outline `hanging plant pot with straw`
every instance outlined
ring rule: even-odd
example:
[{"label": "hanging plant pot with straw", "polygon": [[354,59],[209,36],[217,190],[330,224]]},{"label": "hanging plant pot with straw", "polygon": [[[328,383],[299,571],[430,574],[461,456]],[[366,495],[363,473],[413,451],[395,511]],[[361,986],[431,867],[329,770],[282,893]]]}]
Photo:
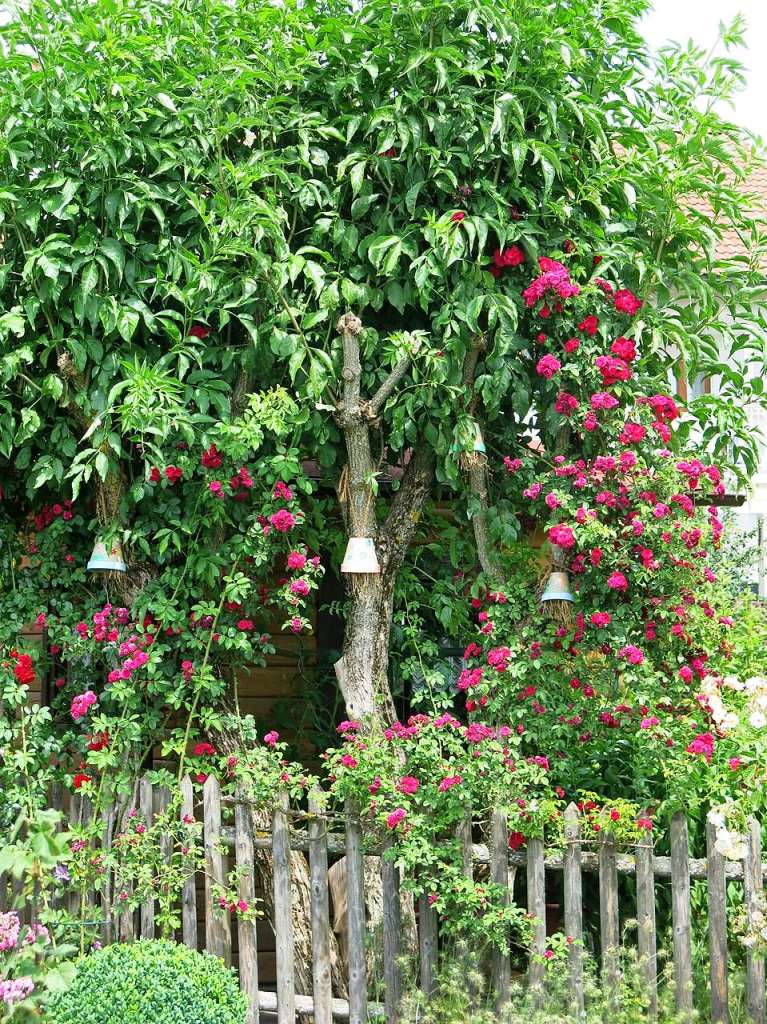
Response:
[{"label": "hanging plant pot with straw", "polygon": [[550,564],[543,578],[543,584],[540,600],[541,609],[543,613],[554,620],[565,624],[572,622],[574,597],[570,587],[567,553],[564,548],[554,543],[550,543]]}]

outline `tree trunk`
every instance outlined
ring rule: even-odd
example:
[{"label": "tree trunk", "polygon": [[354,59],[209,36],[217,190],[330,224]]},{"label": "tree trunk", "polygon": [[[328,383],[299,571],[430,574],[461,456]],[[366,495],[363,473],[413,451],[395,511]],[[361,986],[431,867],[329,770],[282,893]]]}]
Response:
[{"label": "tree trunk", "polygon": [[337,419],[344,432],[349,460],[338,490],[350,537],[372,538],[374,542],[380,569],[378,574],[350,574],[350,610],[346,626],[342,656],[334,667],[349,717],[357,720],[389,724],[396,716],[388,679],[388,650],[396,579],[431,489],[434,476],[434,454],[423,444],[412,454],[385,521],[379,528],[377,523],[375,477],[380,468],[373,463],[370,441],[370,427],[410,364],[410,356],[401,359],[373,397],[367,401],[361,393],[360,335],[363,329],[360,319],[347,313],[338,322],[344,353],[343,396],[337,407]]},{"label": "tree trunk", "polygon": [[362,720],[375,716],[388,724],[395,719],[396,713],[388,682],[388,651],[393,599],[393,580],[390,574],[381,574],[353,584],[349,613],[346,624],[342,656],[335,666],[339,686],[344,697],[347,713],[351,719]]}]

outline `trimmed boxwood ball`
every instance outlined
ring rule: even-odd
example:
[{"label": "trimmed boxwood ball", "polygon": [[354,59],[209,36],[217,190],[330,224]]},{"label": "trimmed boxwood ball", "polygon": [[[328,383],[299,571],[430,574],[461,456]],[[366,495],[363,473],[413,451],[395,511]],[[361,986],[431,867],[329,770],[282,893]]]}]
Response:
[{"label": "trimmed boxwood ball", "polygon": [[84,957],[79,963],[73,984],[65,993],[56,996],[49,1005],[46,1019],[52,1024],[244,1024],[247,1006],[233,970],[228,968],[217,958],[168,941],[145,940],[123,945],[111,945]]}]

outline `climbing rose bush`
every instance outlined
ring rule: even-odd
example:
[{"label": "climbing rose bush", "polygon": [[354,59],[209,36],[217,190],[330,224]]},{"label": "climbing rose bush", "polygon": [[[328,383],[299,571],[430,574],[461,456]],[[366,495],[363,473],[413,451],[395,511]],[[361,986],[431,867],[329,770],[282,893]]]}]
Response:
[{"label": "climbing rose bush", "polygon": [[344,802],[348,796],[358,802],[367,834],[389,845],[386,855],[404,868],[404,885],[418,896],[425,895],[438,912],[447,932],[471,934],[507,947],[510,926],[519,939],[527,935],[527,923],[520,907],[504,905],[501,889],[484,880],[476,882],[464,876],[456,829],[470,815],[476,820],[487,818],[493,809],[507,813],[511,835],[542,836],[549,825],[556,831],[559,816],[556,799],[548,783],[546,758],[524,757],[516,730],[509,725],[491,726],[478,722],[463,726],[453,715],[445,714],[437,716],[415,715],[380,732],[363,732],[358,722],[346,721],[337,726],[342,745],[326,753],[325,763],[333,799]]},{"label": "climbing rose bush", "polygon": [[[534,410],[540,439],[502,459],[506,491],[545,532],[544,557],[531,556],[515,563],[516,583],[478,595],[473,601],[478,637],[468,646],[457,685],[470,713],[510,722],[528,755],[548,758],[553,782],[577,800],[580,789],[619,794],[653,805],[690,799],[689,787],[702,796],[707,786],[699,776],[716,771],[721,787],[733,786],[731,761],[743,752],[715,715],[731,650],[727,637],[733,620],[718,608],[717,573],[709,566],[724,531],[715,500],[724,493],[723,473],[698,450],[691,451],[676,438],[682,416],[675,400],[641,370],[646,335],[639,317],[643,302],[630,290],[599,276],[576,285],[564,263],[541,257],[538,275],[521,291],[528,311],[525,332],[536,340],[527,356],[539,381]],[[551,560],[568,572],[574,602],[560,604],[554,620],[537,603]]]}]

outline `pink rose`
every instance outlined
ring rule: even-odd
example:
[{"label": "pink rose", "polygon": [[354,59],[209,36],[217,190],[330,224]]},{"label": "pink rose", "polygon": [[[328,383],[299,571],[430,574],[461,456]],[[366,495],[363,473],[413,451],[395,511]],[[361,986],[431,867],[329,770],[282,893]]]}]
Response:
[{"label": "pink rose", "polygon": [[402,777],[396,787],[398,791],[406,795],[414,795],[420,787],[420,783],[418,779],[412,776]]},{"label": "pink rose", "polygon": [[287,563],[287,568],[291,570],[302,570],[305,566],[307,560],[305,555],[297,551],[291,551],[288,556]]},{"label": "pink rose", "polygon": [[557,358],[550,354],[547,354],[538,361],[536,368],[536,372],[541,376],[549,380],[561,369],[561,364]]}]

